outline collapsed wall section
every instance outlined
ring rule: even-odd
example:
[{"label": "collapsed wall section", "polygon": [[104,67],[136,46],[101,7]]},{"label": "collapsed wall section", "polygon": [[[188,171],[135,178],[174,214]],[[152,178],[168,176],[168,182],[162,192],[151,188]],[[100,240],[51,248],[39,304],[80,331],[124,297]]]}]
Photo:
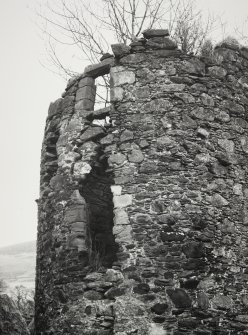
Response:
[{"label": "collapsed wall section", "polygon": [[[248,321],[246,314],[248,303],[247,287],[248,189],[247,181],[248,125],[248,50],[225,44],[218,48],[211,59],[201,59],[181,53],[169,38],[166,29],[144,32],[144,38],[134,42],[129,47],[118,44],[112,47],[116,58],[106,56],[99,64],[87,67],[84,74],[70,81],[63,98],[50,105],[42,151],[41,174],[41,195],[39,201],[39,212],[36,290],[36,334],[84,334],[93,335],[112,334],[125,335],[130,334],[169,335],[192,334],[200,335],[217,334],[245,334]],[[112,106],[94,112],[95,78],[110,72]],[[95,123],[95,119],[104,120],[107,115],[111,119],[100,125]]]}]

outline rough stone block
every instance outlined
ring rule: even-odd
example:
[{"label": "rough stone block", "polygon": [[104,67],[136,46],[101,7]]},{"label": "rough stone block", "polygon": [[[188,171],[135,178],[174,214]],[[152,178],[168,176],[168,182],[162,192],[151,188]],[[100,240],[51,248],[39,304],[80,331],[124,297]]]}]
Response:
[{"label": "rough stone block", "polygon": [[123,195],[117,195],[113,197],[114,207],[117,208],[121,208],[126,207],[132,204],[132,195],[130,194],[127,194]]},{"label": "rough stone block", "polygon": [[202,137],[204,138],[208,138],[209,137],[209,133],[206,129],[202,128],[198,128],[197,130],[197,134]]},{"label": "rough stone block", "polygon": [[115,241],[118,243],[131,243],[132,241],[132,236],[131,234],[132,230],[130,225],[117,225],[113,227],[113,233],[115,236]]},{"label": "rough stone block", "polygon": [[150,323],[149,330],[149,335],[168,335],[167,330],[164,329],[163,325],[160,325],[156,323]]},{"label": "rough stone block", "polygon": [[182,249],[185,255],[189,258],[199,258],[204,256],[205,254],[205,250],[204,245],[200,242],[196,242],[192,241],[185,244],[184,245]]},{"label": "rough stone block", "polygon": [[114,142],[114,138],[113,134],[108,134],[108,135],[101,139],[100,142],[102,145],[108,145],[113,143]]},{"label": "rough stone block", "polygon": [[119,58],[124,56],[125,55],[129,54],[131,49],[130,46],[128,46],[123,43],[120,43],[116,44],[112,44],[111,47],[113,52],[115,56],[115,57]]},{"label": "rough stone block", "polygon": [[58,162],[57,161],[58,166],[62,168],[63,169],[70,169],[72,165],[76,160],[80,158],[80,155],[78,153],[74,152],[67,152],[59,155]]},{"label": "rough stone block", "polygon": [[90,173],[92,168],[91,167],[88,162],[86,162],[79,161],[74,164],[73,173],[74,177],[77,179],[83,179],[87,176],[86,175]]},{"label": "rough stone block", "polygon": [[71,224],[77,222],[87,222],[87,210],[85,205],[76,205],[78,206],[73,206],[67,209],[65,213],[64,220],[67,224]]},{"label": "rough stone block", "polygon": [[82,141],[87,141],[101,138],[102,137],[106,134],[103,128],[98,126],[93,126],[95,127],[90,127],[86,129],[82,135],[81,134],[80,138]]},{"label": "rough stone block", "polygon": [[94,102],[95,101],[96,87],[94,86],[83,86],[83,87],[78,89],[76,95],[76,101],[78,102],[79,100],[86,99],[90,100]]},{"label": "rough stone block", "polygon": [[175,306],[175,307],[180,308],[190,308],[192,303],[192,302],[188,294],[182,289],[175,288],[177,289],[167,289],[167,293],[170,298]]},{"label": "rough stone block", "polygon": [[110,98],[111,102],[123,101],[121,100],[123,100],[124,92],[123,88],[119,87],[114,87],[116,88],[111,88],[110,91]]},{"label": "rough stone block", "polygon": [[229,203],[226,199],[219,194],[216,194],[212,196],[211,199],[212,205],[216,207],[220,208],[224,206],[227,206]]},{"label": "rough stone block", "polygon": [[126,156],[120,153],[114,153],[113,155],[112,153],[108,159],[108,164],[112,166],[113,164],[120,165],[124,163],[126,159]]},{"label": "rough stone block", "polygon": [[224,139],[219,139],[218,141],[218,145],[229,153],[233,153],[234,151],[234,142],[232,140]]},{"label": "rough stone block", "polygon": [[173,50],[177,49],[177,44],[173,41],[171,39],[167,38],[153,37],[155,38],[150,38],[147,42],[145,46],[147,48],[158,49]]},{"label": "rough stone block", "polygon": [[162,315],[168,308],[169,307],[167,303],[157,303],[151,307],[151,311],[158,315]]},{"label": "rough stone block", "polygon": [[129,224],[129,218],[127,212],[122,208],[118,208],[114,210],[114,225],[124,225]]},{"label": "rough stone block", "polygon": [[141,63],[145,61],[147,57],[145,54],[139,53],[135,53],[137,54],[131,54],[123,57],[119,60],[120,64],[137,64]]},{"label": "rough stone block", "polygon": [[122,186],[118,185],[112,185],[111,187],[111,191],[113,194],[114,195],[121,195],[122,190]]},{"label": "rough stone block", "polygon": [[142,32],[142,33],[144,37],[145,38],[147,39],[155,37],[160,37],[169,36],[169,32],[168,29],[148,29]]},{"label": "rough stone block", "polygon": [[75,190],[72,194],[71,196],[71,200],[74,206],[75,205],[84,205],[85,208],[86,204],[85,200],[81,195],[79,192],[79,190]]},{"label": "rough stone block", "polygon": [[89,86],[93,87],[95,83],[95,82],[94,78],[90,77],[86,77],[82,78],[79,82],[78,87],[81,88],[85,86]]},{"label": "rough stone block", "polygon": [[94,101],[87,99],[81,99],[83,100],[79,100],[75,105],[75,111],[78,112],[84,112],[81,114],[85,115],[85,118],[88,114],[87,111],[92,111],[94,108]]},{"label": "rough stone block", "polygon": [[132,150],[130,154],[128,154],[128,158],[129,162],[136,163],[140,163],[144,160],[144,156],[141,150]]},{"label": "rough stone block", "polygon": [[242,47],[240,51],[241,55],[246,59],[248,60],[248,48],[246,47]]},{"label": "rough stone block", "polygon": [[94,301],[103,299],[103,297],[102,293],[92,290],[88,290],[90,291],[86,291],[84,294],[84,298],[88,299],[89,300]]},{"label": "rough stone block", "polygon": [[72,232],[78,233],[76,232],[83,233],[84,233],[86,237],[87,225],[87,223],[85,222],[74,222],[73,224],[72,222],[71,228],[70,226]]},{"label": "rough stone block", "polygon": [[165,92],[172,92],[183,91],[185,87],[185,85],[183,84],[166,84],[162,86],[162,90]]},{"label": "rough stone block", "polygon": [[50,118],[56,115],[56,114],[60,114],[62,112],[62,108],[61,107],[63,99],[61,98],[60,98],[55,101],[56,102],[50,103],[50,104],[48,112],[48,117]]},{"label": "rough stone block", "polygon": [[212,303],[214,308],[217,308],[226,310],[231,309],[233,305],[233,301],[231,296],[219,294],[218,294],[213,298]]},{"label": "rough stone block", "polygon": [[112,58],[109,58],[97,64],[91,65],[90,65],[85,68],[84,75],[87,76],[94,78],[94,79],[100,76],[102,76],[106,74],[109,74],[111,65],[112,65],[114,61]]},{"label": "rough stone block", "polygon": [[124,280],[123,274],[120,271],[112,269],[108,269],[106,272],[105,280],[108,282],[119,282]]},{"label": "rough stone block", "polygon": [[131,71],[122,71],[120,72],[116,72],[110,73],[111,82],[113,86],[119,86],[125,84],[131,84],[135,82],[135,73]]},{"label": "rough stone block", "polygon": [[181,93],[175,93],[174,95],[180,99],[185,103],[193,103],[195,102],[195,98],[192,95],[188,93],[183,93],[179,92]]},{"label": "rough stone block", "polygon": [[90,118],[103,119],[107,116],[109,116],[109,115],[111,111],[111,106],[110,106],[96,110],[92,111],[92,115],[91,113]]},{"label": "rough stone block", "polygon": [[227,75],[227,71],[223,68],[218,66],[212,66],[214,67],[210,67],[209,66],[208,71],[210,75],[211,76],[222,79],[223,78]]},{"label": "rough stone block", "polygon": [[67,183],[66,177],[63,175],[57,175],[53,177],[52,177],[50,181],[50,185],[53,190],[58,191],[62,190],[65,186]]},{"label": "rough stone block", "polygon": [[244,136],[240,138],[241,145],[244,152],[247,153],[248,153],[248,137],[246,136]]},{"label": "rough stone block", "polygon": [[205,74],[205,63],[204,63],[197,58],[191,58],[193,59],[183,61],[180,65],[182,71],[190,74],[200,76],[204,76]]},{"label": "rough stone block", "polygon": [[181,51],[177,49],[172,50],[162,49],[160,50],[156,50],[156,53],[158,57],[162,58],[173,57],[177,57],[181,55]]}]

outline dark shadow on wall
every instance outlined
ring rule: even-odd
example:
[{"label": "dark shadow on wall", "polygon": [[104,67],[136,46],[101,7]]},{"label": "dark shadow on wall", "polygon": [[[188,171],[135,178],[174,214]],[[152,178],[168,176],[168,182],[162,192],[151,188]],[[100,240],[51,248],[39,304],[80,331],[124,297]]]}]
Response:
[{"label": "dark shadow on wall", "polygon": [[114,239],[113,230],[113,198],[110,186],[114,184],[112,172],[108,169],[107,158],[99,152],[99,159],[92,169],[90,173],[85,180],[80,182],[79,189],[80,193],[84,198],[88,206],[89,214],[89,258],[89,265],[92,271],[97,271],[103,268],[110,268],[115,260],[116,260],[117,246]]}]

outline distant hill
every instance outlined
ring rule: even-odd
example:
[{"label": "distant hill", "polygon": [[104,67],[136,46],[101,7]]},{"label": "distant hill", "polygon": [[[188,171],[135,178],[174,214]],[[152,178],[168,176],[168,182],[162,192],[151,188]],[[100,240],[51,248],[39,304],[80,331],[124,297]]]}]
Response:
[{"label": "distant hill", "polygon": [[36,249],[36,241],[31,241],[18,244],[0,248],[0,278],[6,282],[10,289],[12,289],[16,286],[22,285],[28,288],[34,289],[35,275]]}]

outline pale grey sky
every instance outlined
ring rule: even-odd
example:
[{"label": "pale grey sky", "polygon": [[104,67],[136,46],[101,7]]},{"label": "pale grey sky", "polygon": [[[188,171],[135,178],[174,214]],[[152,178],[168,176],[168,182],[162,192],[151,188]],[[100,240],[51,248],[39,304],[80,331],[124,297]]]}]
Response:
[{"label": "pale grey sky", "polygon": [[[0,60],[1,85],[0,130],[1,155],[0,174],[0,183],[1,187],[0,196],[0,246],[8,245],[36,239],[37,215],[37,210],[35,199],[38,198],[39,186],[40,153],[47,110],[50,102],[56,100],[64,90],[65,85],[64,81],[41,66],[39,61],[44,59],[44,46],[42,41],[39,37],[34,22],[36,18],[29,7],[34,5],[38,0],[0,0],[0,41],[1,45]],[[227,21],[233,27],[243,22],[248,15],[248,0],[197,0],[198,6],[206,11],[209,10],[221,16],[223,22]],[[215,35],[222,37],[218,30]]]}]

